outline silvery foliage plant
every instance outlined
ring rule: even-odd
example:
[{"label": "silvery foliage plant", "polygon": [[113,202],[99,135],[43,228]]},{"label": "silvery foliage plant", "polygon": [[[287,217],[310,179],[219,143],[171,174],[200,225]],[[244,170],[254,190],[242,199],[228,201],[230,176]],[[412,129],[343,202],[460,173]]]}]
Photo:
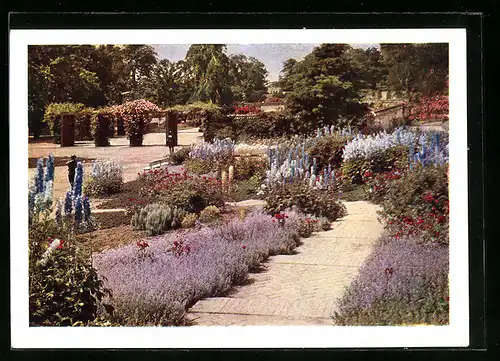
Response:
[{"label": "silvery foliage plant", "polygon": [[90,181],[87,185],[87,191],[91,195],[101,195],[119,192],[123,184],[123,165],[112,159],[97,159],[92,162],[92,168],[90,176]]}]

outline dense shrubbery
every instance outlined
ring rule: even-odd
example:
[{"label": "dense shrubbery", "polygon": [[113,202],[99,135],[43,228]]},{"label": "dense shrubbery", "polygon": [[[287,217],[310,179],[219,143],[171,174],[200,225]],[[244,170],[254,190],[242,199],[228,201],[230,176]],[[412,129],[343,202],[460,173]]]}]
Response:
[{"label": "dense shrubbery", "polygon": [[237,202],[249,199],[262,198],[259,194],[262,179],[260,175],[254,175],[248,179],[236,181],[232,182],[231,187],[231,197],[233,201]]},{"label": "dense shrubbery", "polygon": [[151,203],[142,208],[133,215],[131,219],[131,224],[134,230],[145,230],[148,236],[151,236],[161,234],[171,229],[179,228],[185,215],[184,211],[178,208],[158,203]]},{"label": "dense shrubbery", "polygon": [[320,138],[317,142],[307,149],[307,151],[311,157],[316,158],[318,163],[318,167],[321,169],[330,165],[334,168],[339,168],[341,164],[342,160],[342,156],[344,147],[350,138],[346,137],[343,137],[335,135],[329,135]]},{"label": "dense shrubbery", "polygon": [[208,177],[188,176],[187,172],[179,173],[172,173],[164,169],[141,173],[140,178],[144,183],[143,195],[151,197],[162,203],[180,208],[187,212],[195,213],[199,213],[206,207],[211,205],[219,207],[223,207],[225,200],[220,181]]},{"label": "dense shrubbery", "polygon": [[372,154],[367,158],[362,158],[362,157],[346,160],[342,163],[341,170],[345,180],[354,184],[362,184],[366,179],[371,177],[375,174],[392,171],[394,169],[402,169],[408,166],[408,148],[401,146],[395,146],[390,148],[384,149],[376,153]]},{"label": "dense shrubbery", "polygon": [[189,160],[189,154],[191,150],[190,147],[180,147],[171,154],[168,155],[168,159],[171,164],[176,165],[180,165],[184,163],[188,158]]},{"label": "dense shrubbery", "polygon": [[405,239],[397,240],[386,239],[377,246],[374,252],[363,265],[358,276],[351,284],[347,291],[339,302],[339,310],[334,319],[337,325],[405,325],[428,324],[443,325],[449,322],[449,307],[448,274],[449,262],[448,247],[437,245],[427,245],[419,244],[417,239]]},{"label": "dense shrubbery", "polygon": [[240,157],[236,157],[235,162],[235,180],[247,180],[255,176],[262,178],[264,178],[266,170],[268,166],[268,160],[264,157],[258,157],[242,156]]},{"label": "dense shrubbery", "polygon": [[[143,325],[178,325],[184,323],[184,316],[188,308],[201,298],[219,295],[227,290],[234,284],[240,283],[246,280],[249,270],[256,267],[270,255],[291,252],[298,244],[299,239],[294,226],[295,222],[287,222],[283,228],[272,222],[272,217],[261,214],[251,214],[243,220],[234,220],[219,228],[205,228],[180,235],[162,236],[141,245],[131,245],[103,252],[95,256],[95,263],[99,273],[107,279],[106,286],[112,290],[116,317],[122,319],[124,325],[136,326]],[[297,217],[290,213],[290,219]]]},{"label": "dense shrubbery", "polygon": [[[197,158],[198,159],[187,159],[184,163],[185,168],[188,172],[193,173],[197,175],[202,175],[207,174],[213,171],[214,171],[214,166],[212,162],[208,160],[205,160]],[[216,167],[215,170],[217,169]]]},{"label": "dense shrubbery", "polygon": [[99,109],[92,113],[91,122],[92,135],[96,146],[109,146],[109,137],[113,135],[114,131],[114,123],[115,115],[111,108],[106,108],[102,109]]},{"label": "dense shrubbery", "polygon": [[320,217],[325,217],[332,221],[346,214],[345,206],[338,201],[338,195],[335,191],[322,190],[313,188],[301,182],[293,182],[295,183],[278,186],[272,186],[266,189],[265,194],[266,205],[265,209],[271,214],[275,214],[289,208],[296,207],[301,213],[314,215]]},{"label": "dense shrubbery", "polygon": [[220,209],[214,206],[208,206],[200,212],[199,219],[200,222],[204,224],[211,225],[215,224],[219,222],[221,218],[221,213]]},{"label": "dense shrubbery", "polygon": [[78,103],[73,103],[68,102],[64,103],[52,103],[47,106],[44,114],[43,121],[48,124],[51,133],[54,137],[54,142],[59,144],[60,142],[61,121],[63,113],[74,113],[76,117],[75,122],[75,128],[78,129],[78,124],[81,118],[81,117],[76,116],[85,109],[85,105]]},{"label": "dense shrubbery", "polygon": [[181,227],[185,229],[194,227],[196,224],[197,219],[198,221],[198,215],[194,213],[187,213],[184,217],[181,223]]},{"label": "dense shrubbery", "polygon": [[100,196],[113,194],[121,191],[123,184],[123,169],[122,165],[112,160],[97,159],[92,162],[92,171],[90,177],[85,185],[85,188],[84,192],[90,196]]},{"label": "dense shrubbery", "polygon": [[52,189],[54,178],[54,159],[50,154],[44,168],[42,159],[38,160],[37,172],[30,187],[28,200],[29,220],[29,293],[30,325],[35,326],[107,325],[104,311],[113,311],[108,306],[100,303],[104,296],[108,294],[92,265],[90,257],[81,246],[75,244],[75,233],[92,230],[92,222],[88,197],[82,195],[83,171],[82,163],[78,163],[73,190],[67,192],[63,205],[57,201],[55,218],[51,218],[53,206]]},{"label": "dense shrubbery", "polygon": [[216,104],[210,102],[206,103],[202,102],[196,102],[188,104],[182,105],[177,105],[173,107],[169,108],[169,110],[176,112],[180,121],[185,121],[189,126],[198,127],[202,125],[208,118],[220,116],[222,112],[222,108]]},{"label": "dense shrubbery", "polygon": [[416,167],[408,171],[401,177],[393,180],[390,184],[381,203],[383,208],[381,216],[390,235],[398,238],[408,235],[416,235],[426,242],[448,243],[449,229],[449,204],[448,185],[447,166],[439,167]]},{"label": "dense shrubbery", "polygon": [[103,297],[110,295],[110,291],[104,287],[102,281],[93,267],[89,255],[82,251],[80,247],[76,247],[70,235],[58,226],[54,220],[46,220],[35,224],[30,227],[29,244],[29,274],[30,294],[29,301],[31,326],[69,326],[88,325],[105,316],[105,308],[109,310],[109,305],[102,304]]}]

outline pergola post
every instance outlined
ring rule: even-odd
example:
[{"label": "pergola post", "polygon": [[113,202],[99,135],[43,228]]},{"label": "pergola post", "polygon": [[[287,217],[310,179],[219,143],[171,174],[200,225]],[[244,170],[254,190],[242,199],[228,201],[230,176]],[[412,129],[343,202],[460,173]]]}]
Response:
[{"label": "pergola post", "polygon": [[61,119],[61,147],[74,146],[75,138],[75,115],[68,113],[66,114],[62,114]]},{"label": "pergola post", "polygon": [[165,114],[165,118],[166,118],[165,122],[166,140],[168,139],[168,135],[171,130],[173,134],[174,145],[178,147],[178,134],[177,119],[177,115],[175,112],[171,111],[166,111]]}]

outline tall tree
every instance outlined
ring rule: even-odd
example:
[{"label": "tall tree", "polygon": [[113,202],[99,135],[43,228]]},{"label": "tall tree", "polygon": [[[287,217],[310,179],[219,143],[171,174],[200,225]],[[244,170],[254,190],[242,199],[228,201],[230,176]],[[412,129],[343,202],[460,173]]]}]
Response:
[{"label": "tall tree", "polygon": [[141,98],[149,99],[156,104],[163,107],[186,103],[191,95],[192,91],[191,83],[186,80],[183,61],[175,62],[171,62],[167,59],[163,59],[155,66],[150,77],[144,79],[141,84],[139,92]]},{"label": "tall tree", "polygon": [[42,116],[46,105],[53,102],[78,102],[93,105],[91,101],[100,97],[102,92],[97,74],[89,69],[89,58],[93,49],[88,47],[66,46],[28,46],[28,79],[29,83],[28,92],[29,116],[29,124],[37,137],[40,129]]},{"label": "tall tree", "polygon": [[229,74],[233,81],[232,89],[234,96],[234,100],[241,101],[253,102],[261,100],[266,92],[266,78],[268,74],[264,64],[260,61],[253,57],[247,57],[242,54],[238,54],[230,56],[230,69]]},{"label": "tall tree", "polygon": [[382,55],[380,51],[373,47],[367,49],[355,48],[348,49],[346,55],[351,63],[352,66],[366,84],[367,87],[371,89],[375,89],[380,86],[385,84],[387,80],[388,69],[383,61]]},{"label": "tall tree", "polygon": [[343,44],[323,44],[317,47],[301,61],[295,62],[290,60],[285,63],[285,67],[280,83],[286,90],[286,98],[289,109],[304,121],[304,127],[314,130],[317,126],[355,124],[368,110],[366,105],[361,102],[361,93],[368,86],[350,60],[349,54],[350,46]]},{"label": "tall tree", "polygon": [[448,44],[428,43],[430,44],[381,44],[381,52],[383,56],[383,60],[388,69],[388,76],[387,81],[388,85],[394,89],[407,91],[408,93],[415,92],[421,93],[425,95],[431,95],[446,92],[446,87],[449,69],[449,65]]},{"label": "tall tree", "polygon": [[123,49],[123,54],[126,66],[125,71],[128,75],[129,85],[129,90],[136,91],[141,80],[147,77],[151,76],[155,65],[157,64],[157,55],[153,47],[149,45],[126,45]]},{"label": "tall tree", "polygon": [[233,100],[233,96],[231,88],[231,79],[229,75],[230,65],[229,57],[226,54],[226,45],[215,44],[217,45],[191,45],[186,55],[185,61],[185,65],[187,76],[191,76],[194,88],[194,93],[191,100],[210,101],[219,105],[226,105],[231,104]]}]

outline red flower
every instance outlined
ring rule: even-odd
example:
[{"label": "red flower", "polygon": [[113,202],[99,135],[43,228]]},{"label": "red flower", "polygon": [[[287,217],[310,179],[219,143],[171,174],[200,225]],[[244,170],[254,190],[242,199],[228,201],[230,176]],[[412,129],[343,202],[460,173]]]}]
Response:
[{"label": "red flower", "polygon": [[64,244],[66,241],[61,239],[58,246],[57,245],[57,249],[62,249]]},{"label": "red flower", "polygon": [[246,245],[244,245],[243,244],[242,249],[246,249]]}]

